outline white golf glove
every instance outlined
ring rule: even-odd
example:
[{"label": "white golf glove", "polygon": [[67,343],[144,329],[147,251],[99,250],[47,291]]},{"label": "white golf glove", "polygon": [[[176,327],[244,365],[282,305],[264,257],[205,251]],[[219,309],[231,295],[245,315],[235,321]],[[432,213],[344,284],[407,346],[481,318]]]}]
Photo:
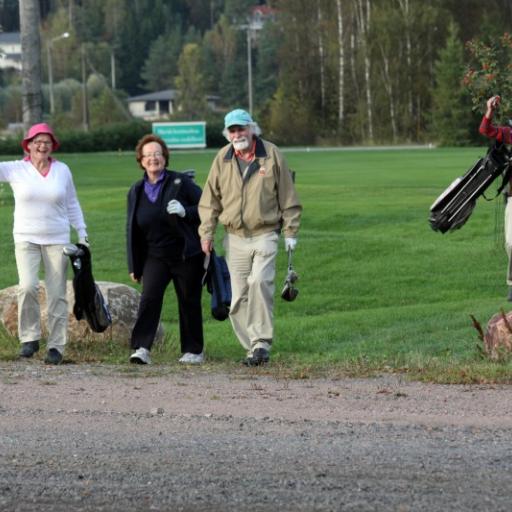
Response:
[{"label": "white golf glove", "polygon": [[185,217],[186,214],[185,209],[182,204],[178,201],[176,200],[170,200],[167,206],[167,212],[170,214],[175,214],[181,217]]},{"label": "white golf glove", "polygon": [[89,241],[87,237],[84,237],[79,239],[78,243],[83,245],[87,247],[88,249],[90,246]]},{"label": "white golf glove", "polygon": [[295,238],[285,238],[284,240],[285,250],[287,251],[289,250],[294,251],[296,247],[297,243],[297,239]]}]

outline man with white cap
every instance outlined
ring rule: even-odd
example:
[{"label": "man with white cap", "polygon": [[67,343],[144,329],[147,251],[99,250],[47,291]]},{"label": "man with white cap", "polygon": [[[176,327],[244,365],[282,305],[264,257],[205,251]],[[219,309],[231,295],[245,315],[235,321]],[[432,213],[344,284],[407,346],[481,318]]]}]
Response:
[{"label": "man with white cap", "polygon": [[201,223],[199,230],[203,252],[208,255],[213,249],[215,232],[218,223],[223,224],[225,229],[224,246],[231,278],[232,295],[230,318],[235,333],[247,353],[244,365],[257,366],[268,362],[273,336],[273,308],[275,285],[275,266],[279,235],[283,233],[286,250],[295,250],[302,208],[296,193],[291,173],[283,156],[275,145],[259,137],[260,131],[248,112],[237,108],[225,116],[225,135],[229,143],[218,152],[211,167],[199,204]]}]

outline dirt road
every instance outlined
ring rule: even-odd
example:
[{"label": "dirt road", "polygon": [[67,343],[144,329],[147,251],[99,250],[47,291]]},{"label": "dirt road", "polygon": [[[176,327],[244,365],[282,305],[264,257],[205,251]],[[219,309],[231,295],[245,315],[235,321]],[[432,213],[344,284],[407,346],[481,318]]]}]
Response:
[{"label": "dirt road", "polygon": [[290,380],[262,374],[258,369],[244,369],[227,376],[214,368],[75,366],[46,367],[37,361],[0,364],[0,511],[58,511],[337,511],[510,511],[512,498],[512,389],[508,386],[446,386],[410,383],[395,375],[363,380]]}]

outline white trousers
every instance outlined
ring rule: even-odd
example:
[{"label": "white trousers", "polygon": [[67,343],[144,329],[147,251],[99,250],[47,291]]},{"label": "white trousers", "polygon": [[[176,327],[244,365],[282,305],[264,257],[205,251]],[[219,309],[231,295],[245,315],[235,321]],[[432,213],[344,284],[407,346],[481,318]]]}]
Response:
[{"label": "white trousers", "polygon": [[254,237],[242,238],[228,233],[224,239],[224,246],[231,278],[232,298],[230,310],[230,318],[234,331],[240,342],[249,355],[257,348],[264,348],[269,351],[273,337],[273,311],[275,284],[275,265],[278,247],[278,233],[271,232]]},{"label": "white trousers", "polygon": [[19,279],[18,290],[18,330],[20,342],[27,342],[41,339],[41,317],[38,297],[39,291],[39,271],[42,259],[43,264],[47,299],[48,319],[48,333],[47,348],[54,348],[63,353],[66,342],[68,318],[66,292],[67,266],[68,262],[62,251],[65,246],[61,244],[49,245],[41,245],[28,242],[15,243],[15,255]]}]

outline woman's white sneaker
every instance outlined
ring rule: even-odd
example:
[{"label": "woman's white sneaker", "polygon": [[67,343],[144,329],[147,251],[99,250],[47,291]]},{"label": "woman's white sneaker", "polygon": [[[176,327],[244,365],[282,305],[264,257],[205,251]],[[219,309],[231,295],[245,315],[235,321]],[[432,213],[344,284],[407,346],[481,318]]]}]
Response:
[{"label": "woman's white sneaker", "polygon": [[202,364],[204,361],[204,353],[202,352],[199,354],[189,353],[185,353],[179,360],[180,363],[189,364]]},{"label": "woman's white sneaker", "polygon": [[140,364],[151,364],[150,353],[148,349],[142,347],[137,349],[136,350],[130,357],[130,361],[131,363]]}]

